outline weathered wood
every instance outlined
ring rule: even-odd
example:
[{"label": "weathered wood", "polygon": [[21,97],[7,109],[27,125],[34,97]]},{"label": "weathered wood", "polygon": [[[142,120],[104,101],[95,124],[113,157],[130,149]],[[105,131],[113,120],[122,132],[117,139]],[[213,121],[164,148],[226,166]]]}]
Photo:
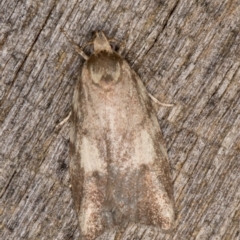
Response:
[{"label": "weathered wood", "polygon": [[[190,1],[157,0],[143,1],[93,1],[34,0],[25,1],[1,0],[0,5],[0,134],[0,239],[55,239],[78,239],[79,234],[78,225],[69,187],[68,162],[68,123],[59,127],[58,123],[69,114],[74,84],[79,74],[83,60],[74,50],[60,30],[62,26],[80,46],[90,40],[94,31],[103,30],[108,36],[125,42],[125,48],[122,54],[141,78],[152,95],[161,101],[176,104],[173,108],[157,106],[159,121],[166,139],[173,173],[177,216],[175,230],[170,234],[164,235],[156,229],[139,226],[129,226],[123,234],[121,239],[175,239],[228,239],[234,240],[239,238],[240,212],[240,70],[240,2],[236,0]],[[114,230],[101,239],[114,239]]]}]

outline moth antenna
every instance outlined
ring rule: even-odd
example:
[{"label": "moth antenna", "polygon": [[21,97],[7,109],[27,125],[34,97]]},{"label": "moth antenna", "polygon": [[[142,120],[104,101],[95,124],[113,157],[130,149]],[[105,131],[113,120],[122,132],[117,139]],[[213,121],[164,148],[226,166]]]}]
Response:
[{"label": "moth antenna", "polygon": [[90,41],[83,45],[82,49],[83,49],[89,45],[93,45],[95,43],[93,42],[95,41],[91,40]]},{"label": "moth antenna", "polygon": [[120,55],[122,55],[124,51],[124,50],[126,47],[126,42],[124,39],[121,43],[120,41],[120,47],[118,51]]},{"label": "moth antenna", "polygon": [[89,57],[85,54],[81,47],[80,48],[76,42],[74,42],[74,41],[65,31],[63,28],[60,28],[60,29],[63,33],[65,36],[74,47],[77,52],[86,60],[88,60]]}]

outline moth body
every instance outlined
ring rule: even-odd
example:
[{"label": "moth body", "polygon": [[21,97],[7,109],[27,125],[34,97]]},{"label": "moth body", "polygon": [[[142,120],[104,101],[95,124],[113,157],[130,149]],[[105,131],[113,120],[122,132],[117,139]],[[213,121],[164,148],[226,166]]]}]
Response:
[{"label": "moth body", "polygon": [[82,239],[87,240],[95,239],[108,229],[129,222],[157,226],[166,231],[172,230],[174,219],[174,209],[173,192],[168,157],[156,115],[147,92],[140,79],[127,63],[113,50],[104,34],[99,32],[93,42],[94,52],[84,64],[81,75],[74,90],[70,138],[70,172],[73,196],[80,225]]}]

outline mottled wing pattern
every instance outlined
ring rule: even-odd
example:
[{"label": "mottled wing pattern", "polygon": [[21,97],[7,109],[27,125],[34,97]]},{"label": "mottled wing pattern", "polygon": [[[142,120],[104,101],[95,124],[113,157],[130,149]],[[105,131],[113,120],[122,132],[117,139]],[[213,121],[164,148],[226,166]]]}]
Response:
[{"label": "mottled wing pattern", "polygon": [[82,239],[93,240],[108,228],[115,225],[122,225],[127,222],[132,222],[158,226],[165,230],[169,230],[173,227],[174,217],[174,206],[172,185],[168,157],[156,115],[146,90],[138,76],[120,56],[112,50],[104,34],[98,33],[94,41],[94,53],[84,64],[81,75],[74,92],[70,139],[70,171],[73,196],[78,215]]}]

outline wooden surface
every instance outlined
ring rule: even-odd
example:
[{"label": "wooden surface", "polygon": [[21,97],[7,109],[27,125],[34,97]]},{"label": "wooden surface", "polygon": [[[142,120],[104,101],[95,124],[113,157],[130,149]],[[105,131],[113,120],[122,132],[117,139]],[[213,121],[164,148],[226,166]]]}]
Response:
[{"label": "wooden surface", "polygon": [[[62,126],[57,125],[69,114],[74,85],[84,61],[74,50],[60,30],[62,26],[75,41],[82,45],[91,39],[95,30],[103,30],[109,38],[113,37],[120,42],[125,41],[123,56],[138,74],[151,94],[161,101],[176,104],[173,108],[157,106],[159,122],[166,140],[173,174],[177,216],[175,230],[170,234],[164,235],[156,229],[139,226],[129,226],[123,234],[122,239],[149,240],[172,239],[176,240],[207,239],[213,240],[226,239],[232,240],[239,239],[240,223],[240,60],[240,0],[200,0],[196,1],[188,0],[113,1],[77,0],[31,0],[25,1],[1,0],[0,8],[0,240],[38,239],[59,240],[72,239],[77,240],[79,235],[78,225],[70,192],[68,168],[69,127],[67,123]],[[101,239],[114,239],[114,229],[106,235]]]}]

